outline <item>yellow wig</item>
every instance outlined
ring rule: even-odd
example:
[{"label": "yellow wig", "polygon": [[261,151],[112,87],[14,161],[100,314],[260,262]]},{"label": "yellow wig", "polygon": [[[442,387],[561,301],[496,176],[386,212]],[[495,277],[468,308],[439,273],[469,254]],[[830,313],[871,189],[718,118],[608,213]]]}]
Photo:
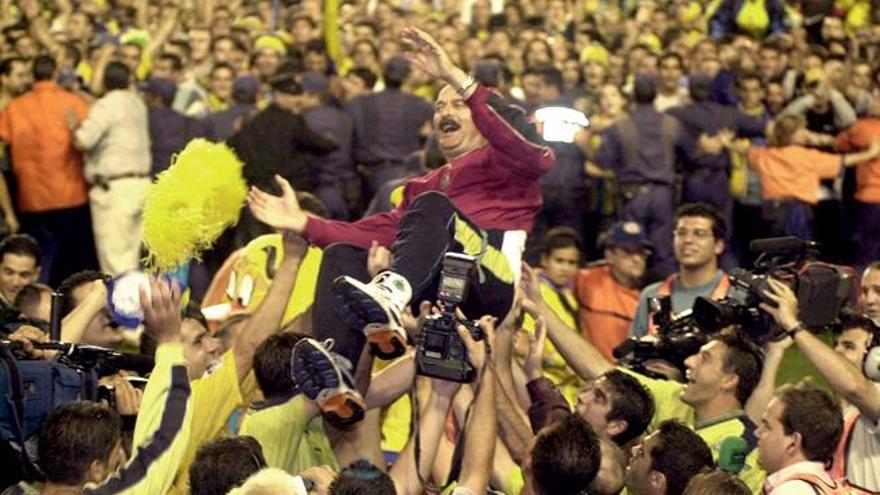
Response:
[{"label": "yellow wig", "polygon": [[148,252],[147,266],[163,271],[171,270],[192,258],[196,258],[215,241],[226,228],[236,223],[247,196],[247,186],[242,174],[242,163],[229,147],[224,144],[216,144],[203,139],[195,139],[189,143],[183,151],[173,159],[172,165],[159,175],[148,191],[143,213],[144,221],[144,242]]}]

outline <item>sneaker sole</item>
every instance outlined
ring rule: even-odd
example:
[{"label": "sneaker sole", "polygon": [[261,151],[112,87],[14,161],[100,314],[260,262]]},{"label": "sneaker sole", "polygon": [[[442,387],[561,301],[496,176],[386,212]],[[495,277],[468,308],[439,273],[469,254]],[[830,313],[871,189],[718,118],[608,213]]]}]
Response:
[{"label": "sneaker sole", "polygon": [[[366,405],[359,393],[345,383],[339,371],[335,368],[331,356],[324,351],[311,344],[305,344],[294,347],[294,375],[299,389],[310,399],[316,402],[320,408],[323,415],[333,423],[341,425],[351,425],[363,420]],[[301,362],[304,366],[295,366]]]},{"label": "sneaker sole", "polygon": [[334,282],[332,287],[337,304],[335,308],[338,315],[351,330],[364,333],[373,355],[384,360],[394,359],[404,354],[406,350],[406,337],[390,325],[388,314],[383,307],[379,304],[368,294],[350,283],[343,277],[339,277]]}]

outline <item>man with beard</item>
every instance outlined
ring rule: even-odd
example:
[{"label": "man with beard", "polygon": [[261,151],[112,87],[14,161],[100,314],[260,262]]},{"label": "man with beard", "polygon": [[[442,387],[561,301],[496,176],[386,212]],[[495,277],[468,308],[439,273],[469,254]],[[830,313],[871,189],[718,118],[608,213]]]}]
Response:
[{"label": "man with beard", "polygon": [[[525,238],[541,205],[540,177],[554,166],[554,157],[523,114],[454,65],[439,44],[427,34],[417,29],[406,29],[402,37],[415,48],[408,57],[418,68],[447,82],[437,98],[433,120],[440,149],[450,163],[405,184],[402,203],[395,211],[373,215],[353,223],[319,219],[303,213],[288,182],[278,178],[283,194],[276,197],[253,188],[248,203],[255,217],[275,228],[287,229],[302,233],[311,243],[321,247],[342,242],[325,250],[313,310],[316,339],[335,337],[335,351],[356,363],[366,339],[376,355],[388,359],[402,354],[407,339],[401,323],[401,314],[410,301],[434,300],[443,255],[450,251],[478,257],[478,268],[472,275],[471,291],[460,307],[465,314],[503,317],[511,307]],[[381,273],[368,283],[367,250],[373,242],[393,249],[394,259],[389,271]],[[331,303],[334,291],[339,303]]]}]

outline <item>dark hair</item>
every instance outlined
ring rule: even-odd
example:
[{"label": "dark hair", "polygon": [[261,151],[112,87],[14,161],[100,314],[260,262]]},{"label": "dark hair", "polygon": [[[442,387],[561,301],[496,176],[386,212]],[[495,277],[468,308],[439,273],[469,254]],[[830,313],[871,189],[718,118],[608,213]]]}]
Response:
[{"label": "dark hair", "polygon": [[191,495],[207,495],[224,494],[244,483],[249,477],[267,466],[261,446],[255,438],[248,436],[238,436],[219,439],[203,444],[198,448],[196,456],[189,469],[190,491]]},{"label": "dark hair", "polygon": [[321,218],[330,218],[330,213],[323,201],[317,196],[311,193],[303,191],[297,191],[296,196],[302,210]]},{"label": "dark hair", "polygon": [[660,55],[658,61],[658,65],[662,63],[665,60],[672,59],[676,60],[678,64],[680,69],[684,70],[684,63],[682,57],[676,52],[671,51],[667,51]]},{"label": "dark hair", "polygon": [[22,57],[12,56],[10,57],[6,57],[0,60],[0,75],[5,76],[10,75],[12,70],[13,64],[18,63],[27,64],[28,60]]},{"label": "dark hair", "polygon": [[328,54],[327,53],[326,41],[319,39],[313,39],[308,41],[305,45],[304,50],[305,53],[309,53],[311,52],[318,53],[324,55]]},{"label": "dark hair", "polygon": [[721,342],[727,346],[722,369],[726,373],[733,373],[739,378],[735,392],[736,399],[744,406],[758,384],[762,372],[764,355],[760,347],[744,337],[740,332],[723,332],[714,336],[711,340]]},{"label": "dark hair", "polygon": [[739,73],[736,78],[736,87],[741,89],[746,81],[754,80],[763,86],[761,83],[761,78],[757,73],[749,71]]},{"label": "dark hair", "polygon": [[210,328],[209,327],[208,322],[205,316],[199,307],[195,303],[191,302],[182,310],[182,319],[189,319],[193,320],[197,322],[206,329]]},{"label": "dark hair", "polygon": [[310,17],[310,16],[306,14],[301,13],[293,15],[290,19],[290,25],[292,25],[299,21],[307,21],[308,23],[313,29],[317,27],[315,20]]},{"label": "dark hair", "polygon": [[393,481],[388,474],[383,472],[367,460],[361,459],[353,463],[341,471],[337,477],[330,486],[328,491],[330,495],[395,495],[396,491]]},{"label": "dark hair", "polygon": [[654,414],[655,408],[654,399],[650,392],[640,382],[630,375],[618,370],[610,370],[604,374],[614,394],[610,399],[611,407],[606,416],[606,421],[617,420],[623,420],[627,422],[627,428],[613,437],[612,439],[618,446],[623,446],[645,432]]},{"label": "dark hair", "polygon": [[80,50],[74,43],[69,42],[62,45],[64,52],[65,56],[70,58],[74,68],[79,65],[82,59],[82,54]]},{"label": "dark hair", "polygon": [[28,316],[34,313],[41,302],[42,294],[47,292],[51,294],[52,290],[49,286],[38,283],[29,283],[22,287],[17,294],[13,305],[16,310]]},{"label": "dark hair", "polygon": [[683,495],[751,495],[752,491],[749,488],[743,481],[733,474],[718,469],[710,470],[707,469],[693,477],[684,491]]},{"label": "dark hair", "polygon": [[676,224],[682,217],[698,217],[708,219],[712,221],[712,228],[713,236],[718,240],[725,240],[727,229],[726,221],[715,207],[706,203],[688,203],[679,207],[675,215]]},{"label": "dark hair", "polygon": [[560,94],[564,92],[564,80],[562,72],[554,66],[546,65],[540,68],[539,70],[542,80],[545,85],[556,87]]},{"label": "dark hair", "polygon": [[107,462],[114,448],[121,438],[121,421],[116,411],[107,408],[95,402],[85,401],[74,401],[57,407],[48,414],[40,426],[37,449],[40,467],[49,482],[66,485],[75,485],[85,481],[91,463],[97,460]]},{"label": "dark hair", "polygon": [[801,452],[809,461],[828,463],[833,456],[843,432],[843,420],[841,410],[833,398],[826,392],[819,388],[807,378],[796,385],[786,384],[777,391],[776,395],[785,405],[780,421],[787,436],[798,432],[801,437]]},{"label": "dark hair", "polygon": [[110,281],[111,277],[101,272],[90,270],[84,270],[71,275],[67,278],[59,285],[58,290],[62,295],[62,317],[67,315],[76,307],[77,303],[74,298],[73,291],[81,285],[97,280],[102,280],[106,282]]},{"label": "dark hair", "polygon": [[658,440],[657,444],[650,450],[651,464],[651,469],[662,473],[666,479],[666,492],[672,494],[682,493],[690,480],[704,469],[713,467],[714,463],[712,453],[704,440],[695,432],[674,419],[661,422],[656,433]]},{"label": "dark hair", "polygon": [[541,254],[548,256],[555,250],[560,249],[574,247],[581,252],[582,246],[580,237],[574,229],[566,226],[558,226],[550,229],[543,235],[540,242],[541,246]]},{"label": "dark hair", "polygon": [[159,56],[158,60],[166,60],[170,62],[173,71],[178,72],[182,70],[183,66],[181,58],[175,54],[169,53],[165,53]]},{"label": "dark hair", "polygon": [[234,78],[236,72],[234,68],[231,64],[224,62],[221,62],[214,64],[209,73],[209,76],[213,77],[214,73],[218,70],[225,69],[231,72]]},{"label": "dark hair", "polygon": [[540,494],[562,495],[583,493],[598,473],[601,459],[601,449],[598,437],[589,424],[577,414],[570,414],[540,431],[530,452],[534,486]]},{"label": "dark hair", "polygon": [[7,253],[23,256],[33,257],[37,265],[39,265],[41,256],[41,250],[37,241],[32,237],[26,234],[12,234],[0,243],[0,262]]},{"label": "dark hair", "polygon": [[655,76],[640,75],[636,75],[636,81],[634,85],[632,94],[633,100],[636,104],[645,105],[652,104],[657,94],[657,84]]},{"label": "dark hair", "polygon": [[772,128],[772,131],[768,137],[768,144],[772,146],[786,146],[792,144],[792,140],[795,133],[806,125],[806,120],[801,114],[785,114],[776,119]]},{"label": "dark hair", "polygon": [[353,75],[357,77],[363,81],[366,87],[372,90],[377,82],[377,76],[370,69],[362,67],[355,67],[348,72],[349,75]]},{"label": "dark hair", "polygon": [[57,68],[57,64],[53,57],[46,55],[39,55],[34,58],[32,69],[34,80],[38,82],[52,80],[55,74]]},{"label": "dark hair", "polygon": [[223,41],[229,41],[234,46],[236,41],[232,37],[223,35],[212,38],[210,45],[210,51],[214,51],[219,43]]},{"label": "dark hair", "polygon": [[131,71],[125,64],[118,62],[110,62],[106,67],[103,79],[104,87],[105,91],[120,90],[128,88],[131,81]]},{"label": "dark hair", "polygon": [[291,358],[294,347],[303,337],[290,332],[284,332],[270,337],[261,343],[256,350],[253,359],[253,368],[255,377],[265,399],[288,397],[294,392],[295,384],[292,376],[291,363]]}]

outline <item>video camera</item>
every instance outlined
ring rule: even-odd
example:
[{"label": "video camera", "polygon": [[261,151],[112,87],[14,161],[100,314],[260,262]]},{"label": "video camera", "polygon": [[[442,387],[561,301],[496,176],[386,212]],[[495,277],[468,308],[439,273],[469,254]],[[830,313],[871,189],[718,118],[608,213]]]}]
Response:
[{"label": "video camera", "polygon": [[473,322],[459,318],[456,313],[456,309],[466,298],[472,273],[476,265],[476,258],[458,253],[446,253],[443,259],[438,294],[441,312],[425,317],[421,323],[416,358],[417,374],[463,383],[473,382],[475,375],[475,370],[468,360],[466,348],[457,332],[457,325],[463,325],[468,329],[475,340],[483,340],[484,332]]},{"label": "video camera", "polygon": [[731,287],[726,298],[716,301],[703,297],[697,298],[693,308],[693,316],[698,326],[708,332],[713,333],[731,325],[737,325],[750,334],[755,341],[762,343],[780,338],[783,334],[770,315],[759,308],[760,303],[776,304],[763,294],[769,287],[768,279],[772,277],[787,285],[795,292],[798,302],[798,318],[808,329],[821,330],[836,322],[843,307],[853,293],[854,271],[850,268],[815,261],[818,254],[817,244],[794,237],[781,237],[751,241],[750,249],[759,255],[753,270],[739,269],[732,270],[729,275]]}]

